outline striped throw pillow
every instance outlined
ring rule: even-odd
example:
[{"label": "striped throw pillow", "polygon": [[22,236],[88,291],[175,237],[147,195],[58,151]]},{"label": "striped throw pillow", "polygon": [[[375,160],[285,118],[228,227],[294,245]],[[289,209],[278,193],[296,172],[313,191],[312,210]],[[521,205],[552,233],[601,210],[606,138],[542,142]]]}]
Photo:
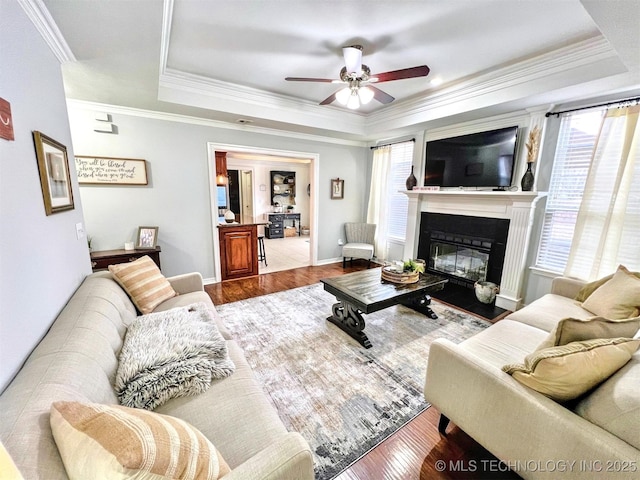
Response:
[{"label": "striped throw pillow", "polygon": [[228,473],[230,469],[217,450],[202,433],[186,422],[174,417],[122,406],[69,402],[53,402],[50,413],[50,422],[54,438],[68,475],[72,479],[106,478],[207,479],[215,480]]},{"label": "striped throw pillow", "polygon": [[141,313],[146,314],[150,313],[162,302],[177,295],[168,280],[164,277],[155,263],[149,256],[144,256],[132,262],[120,264],[110,265],[108,268],[114,278],[123,288]]}]

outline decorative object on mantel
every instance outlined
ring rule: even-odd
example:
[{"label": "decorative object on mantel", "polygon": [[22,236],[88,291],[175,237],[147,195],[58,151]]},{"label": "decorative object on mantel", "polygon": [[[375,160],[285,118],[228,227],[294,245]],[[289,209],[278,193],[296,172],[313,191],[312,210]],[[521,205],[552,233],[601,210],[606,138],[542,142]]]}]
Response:
[{"label": "decorative object on mantel", "polygon": [[481,302],[485,304],[490,304],[494,302],[496,295],[499,291],[499,286],[492,282],[483,281],[479,281],[474,284],[475,294],[477,299]]},{"label": "decorative object on mantel", "polygon": [[7,140],[12,141],[14,140],[13,121],[12,122],[11,108],[10,103],[2,98],[0,98],[0,137]]},{"label": "decorative object on mantel", "polygon": [[414,174],[414,167],[412,164],[411,168],[411,172],[409,176],[406,181],[406,189],[409,190],[413,190],[415,186],[416,188],[417,182],[417,180]]},{"label": "decorative object on mantel", "polygon": [[75,156],[76,170],[79,184],[84,185],[101,185],[105,184],[120,185],[148,185],[146,165],[145,159],[138,159],[107,157],[83,156]]},{"label": "decorative object on mantel", "polygon": [[74,209],[74,203],[66,147],[58,142],[37,131],[33,131],[33,135],[43,196],[45,207],[46,216],[63,211]]},{"label": "decorative object on mantel", "polygon": [[224,216],[225,222],[228,223],[233,223],[235,220],[235,216],[234,212],[229,209],[230,210],[227,210]]},{"label": "decorative object on mantel", "polygon": [[521,180],[521,185],[522,191],[531,191],[534,183],[534,175],[532,169],[532,165],[536,160],[538,155],[541,130],[537,124],[529,133],[528,141],[525,145],[527,149],[527,169]]},{"label": "decorative object on mantel", "polygon": [[344,199],[344,180],[338,179],[340,178],[331,179],[331,199]]}]

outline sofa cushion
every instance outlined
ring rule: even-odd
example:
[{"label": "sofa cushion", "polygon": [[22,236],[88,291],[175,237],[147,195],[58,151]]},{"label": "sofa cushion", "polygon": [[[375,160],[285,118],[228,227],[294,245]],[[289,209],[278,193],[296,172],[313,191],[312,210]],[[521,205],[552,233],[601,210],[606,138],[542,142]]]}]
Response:
[{"label": "sofa cushion", "polygon": [[176,293],[169,282],[162,274],[157,266],[149,256],[144,256],[132,262],[113,265],[108,267],[114,279],[118,282],[131,298],[134,303],[140,312],[144,314],[150,313],[160,304],[164,301],[175,296]]},{"label": "sofa cushion", "polygon": [[598,339],[579,342],[573,342],[567,345],[553,347],[535,351],[524,358],[524,364],[505,365],[502,370],[511,375],[519,382],[557,401],[567,401],[577,398],[602,382],[627,363],[633,354],[640,346],[640,339],[622,338],[613,339]]},{"label": "sofa cushion", "polygon": [[547,332],[525,324],[507,319],[504,319],[485,329],[461,343],[460,347],[500,369],[504,364],[519,362],[528,354],[532,352],[546,336]]},{"label": "sofa cushion", "polygon": [[638,308],[640,305],[640,279],[621,265],[610,280],[599,287],[583,302],[582,307],[597,315],[611,319],[622,319],[634,317],[640,314]]},{"label": "sofa cushion", "polygon": [[197,428],[217,447],[231,468],[235,468],[269,447],[287,432],[274,407],[256,379],[241,349],[235,341],[228,341],[227,345],[230,356],[236,367],[234,374],[224,379],[212,381],[210,388],[205,392],[195,396],[174,398],[157,408],[155,412],[173,416],[180,418]]},{"label": "sofa cushion", "polygon": [[545,340],[544,342],[537,347],[537,350],[551,347],[564,345],[576,341],[581,341],[602,338],[617,338],[621,337],[628,338],[634,337],[640,328],[640,316],[630,319],[616,320],[612,320],[601,317],[595,317],[586,320],[574,319],[570,318],[562,319]]},{"label": "sofa cushion", "polygon": [[640,396],[639,392],[640,380],[640,354],[635,354],[627,364],[593,391],[590,395],[581,400],[575,408],[576,413],[590,422],[595,424],[615,435],[640,450]]},{"label": "sofa cushion", "polygon": [[118,478],[133,477],[179,479],[216,479],[230,471],[225,461],[205,436],[191,425],[179,419],[141,410],[118,406],[72,402],[54,402],[51,408],[50,419],[51,428],[66,469],[70,478]]},{"label": "sofa cushion", "polygon": [[528,324],[543,330],[550,332],[557,324],[560,319],[564,318],[587,319],[595,315],[582,307],[580,303],[572,299],[556,294],[547,294],[542,297],[532,302],[526,307],[512,313],[505,318]]}]

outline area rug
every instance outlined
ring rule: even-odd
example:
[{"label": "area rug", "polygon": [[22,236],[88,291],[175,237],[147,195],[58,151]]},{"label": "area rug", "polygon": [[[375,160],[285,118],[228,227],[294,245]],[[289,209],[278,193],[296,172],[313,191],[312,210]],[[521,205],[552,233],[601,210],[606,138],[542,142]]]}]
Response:
[{"label": "area rug", "polygon": [[403,306],[396,306],[365,316],[367,334],[373,346],[367,350],[327,320],[336,298],[323,290],[322,283],[253,298],[216,307],[234,338],[242,347],[249,363],[287,428],[301,433],[313,450],[317,480],[330,480],[429,406],[422,397],[430,342],[438,338],[446,338],[457,343],[490,326],[487,321],[434,301],[432,307],[439,317],[434,320]]}]

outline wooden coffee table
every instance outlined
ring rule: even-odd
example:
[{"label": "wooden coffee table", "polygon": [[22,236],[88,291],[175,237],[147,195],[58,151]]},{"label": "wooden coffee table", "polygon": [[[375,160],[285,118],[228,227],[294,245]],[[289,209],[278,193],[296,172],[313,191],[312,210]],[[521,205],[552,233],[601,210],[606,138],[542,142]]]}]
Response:
[{"label": "wooden coffee table", "polygon": [[442,277],[430,274],[421,274],[418,282],[411,284],[395,284],[381,279],[381,268],[376,268],[321,280],[325,290],[334,295],[338,301],[332,307],[332,316],[326,319],[351,336],[367,349],[373,346],[364,332],[365,322],[362,314],[369,314],[399,304],[404,305],[435,319],[437,315],[429,307],[431,300],[430,293],[441,290],[448,280]]}]

